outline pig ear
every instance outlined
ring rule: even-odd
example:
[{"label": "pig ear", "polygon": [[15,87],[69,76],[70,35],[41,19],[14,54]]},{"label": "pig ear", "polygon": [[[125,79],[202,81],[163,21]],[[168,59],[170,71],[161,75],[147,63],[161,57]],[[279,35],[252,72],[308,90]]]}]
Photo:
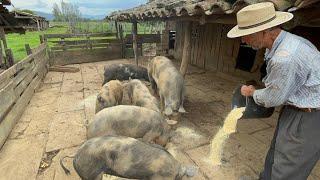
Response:
[{"label": "pig ear", "polygon": [[187,113],[183,107],[184,106],[180,106],[179,110],[177,111],[180,113]]},{"label": "pig ear", "polygon": [[166,119],[167,124],[170,125],[175,125],[179,122],[177,121]]}]

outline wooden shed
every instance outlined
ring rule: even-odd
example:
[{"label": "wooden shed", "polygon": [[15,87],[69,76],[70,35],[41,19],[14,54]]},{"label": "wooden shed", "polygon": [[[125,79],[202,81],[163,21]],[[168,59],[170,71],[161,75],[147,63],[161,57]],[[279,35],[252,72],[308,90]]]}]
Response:
[{"label": "wooden shed", "polygon": [[[236,13],[246,5],[258,3],[263,1],[257,0],[190,0],[153,0],[141,6],[122,11],[118,11],[111,14],[108,19],[116,21],[124,21],[135,22],[160,20],[166,22],[166,27],[162,34],[162,51],[167,55],[173,55],[175,59],[182,61],[180,70],[185,73],[188,63],[205,69],[231,73],[235,75],[242,75],[259,80],[260,70],[263,65],[264,50],[255,51],[244,44],[241,44],[240,39],[231,39],[227,38],[227,33],[236,23]],[[299,26],[297,33],[301,35],[307,34],[310,40],[316,44],[319,42],[315,35],[320,26],[320,12],[319,10],[320,4],[318,0],[272,0],[277,10],[282,11],[290,11],[296,16],[291,22],[284,25],[285,29],[290,30]],[[306,31],[308,33],[300,33]]]},{"label": "wooden shed", "polygon": [[16,11],[12,11],[14,12],[10,12],[14,17],[14,18],[18,20],[18,24],[23,27],[25,28],[23,29],[34,31],[39,30],[37,31],[47,30],[45,29],[49,28],[49,22],[46,18],[28,13],[24,12]]}]

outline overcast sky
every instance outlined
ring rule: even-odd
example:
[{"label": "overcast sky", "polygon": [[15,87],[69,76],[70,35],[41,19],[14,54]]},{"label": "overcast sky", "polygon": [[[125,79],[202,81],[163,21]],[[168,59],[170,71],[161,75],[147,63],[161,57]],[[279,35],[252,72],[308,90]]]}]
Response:
[{"label": "overcast sky", "polygon": [[[147,2],[147,0],[64,0],[64,2],[67,2],[77,4],[82,14],[95,15],[106,15],[111,12],[116,10],[123,9],[131,8]],[[28,9],[36,11],[40,11],[48,13],[52,13],[52,6],[56,1],[59,5],[60,4],[60,0],[11,0],[12,4],[17,8],[24,9]]]}]

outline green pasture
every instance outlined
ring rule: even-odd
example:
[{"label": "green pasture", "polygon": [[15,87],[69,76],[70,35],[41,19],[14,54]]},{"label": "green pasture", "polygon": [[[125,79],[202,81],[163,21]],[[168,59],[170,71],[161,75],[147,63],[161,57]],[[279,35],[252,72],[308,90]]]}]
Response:
[{"label": "green pasture", "polygon": [[[68,23],[54,22],[50,22],[51,28],[41,32],[35,31],[26,32],[25,34],[11,33],[6,35],[8,47],[12,49],[14,58],[16,62],[20,61],[27,56],[25,48],[25,44],[29,44],[31,48],[35,48],[40,44],[40,40],[39,36],[42,34],[58,34],[69,33]],[[99,21],[93,22],[82,22],[77,24],[76,28],[79,33],[84,33],[88,32],[92,33],[111,32],[115,32],[115,27],[114,23],[104,22],[106,21]],[[163,24],[158,24],[156,25],[148,23],[139,23],[138,26],[138,33],[141,34],[155,33],[161,29],[159,28],[163,28]],[[123,23],[124,34],[131,34],[131,30],[132,28],[131,23]],[[108,38],[113,38],[111,37],[105,37]]]}]

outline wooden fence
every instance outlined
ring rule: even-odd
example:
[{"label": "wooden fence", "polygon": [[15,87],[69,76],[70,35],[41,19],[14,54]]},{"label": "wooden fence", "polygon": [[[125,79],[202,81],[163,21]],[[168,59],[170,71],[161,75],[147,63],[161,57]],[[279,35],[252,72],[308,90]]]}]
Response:
[{"label": "wooden fence", "polygon": [[[126,37],[120,36],[114,33],[95,33],[91,34],[48,34],[44,35],[44,39],[50,46],[50,65],[57,65],[76,64],[80,63],[93,62],[125,58],[129,58],[133,57],[132,42],[132,35],[127,35]],[[142,34],[138,36],[138,41],[139,55],[142,55],[142,43],[158,43],[161,41],[160,34]]]},{"label": "wooden fence", "polygon": [[27,51],[29,55],[24,59],[18,63],[14,65],[0,74],[0,148],[2,147],[11,131],[15,125],[17,121],[21,116],[32,97],[36,89],[39,85],[47,72],[48,57],[47,54],[47,45],[44,43],[38,47],[34,49],[30,49]]},{"label": "wooden fence", "polygon": [[50,46],[50,64],[55,65],[75,64],[80,63],[92,62],[108,60],[117,59],[121,58],[122,48],[122,42],[115,38],[115,33],[98,33],[94,34],[45,34],[44,39]]}]

